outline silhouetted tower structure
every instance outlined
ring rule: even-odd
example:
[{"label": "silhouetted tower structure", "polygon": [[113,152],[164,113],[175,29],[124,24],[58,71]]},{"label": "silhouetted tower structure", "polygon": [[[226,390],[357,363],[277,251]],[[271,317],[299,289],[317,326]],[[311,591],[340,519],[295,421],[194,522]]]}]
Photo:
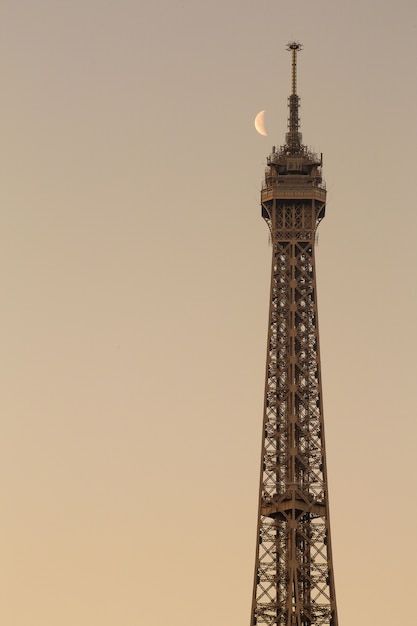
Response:
[{"label": "silhouetted tower structure", "polygon": [[269,227],[273,246],[267,355],[258,523],[258,537],[251,621],[251,626],[338,626],[331,547],[321,382],[314,250],[317,227],[325,214],[326,191],[321,172],[322,160],[302,144],[302,137],[299,131],[299,99],[296,82],[297,54],[302,48],[300,43],[291,41],[288,45],[292,60],[292,90],[288,100],[289,108],[288,130],[285,144],[269,155],[261,193],[262,215]]}]

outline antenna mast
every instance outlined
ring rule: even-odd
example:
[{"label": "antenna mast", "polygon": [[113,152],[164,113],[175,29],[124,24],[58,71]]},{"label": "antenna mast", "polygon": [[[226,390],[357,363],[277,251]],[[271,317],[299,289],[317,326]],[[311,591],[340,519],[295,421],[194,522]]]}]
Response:
[{"label": "antenna mast", "polygon": [[289,112],[288,125],[288,132],[286,135],[286,146],[289,153],[298,153],[303,151],[302,140],[302,136],[299,130],[299,107],[300,99],[297,93],[297,53],[302,50],[302,45],[298,42],[294,41],[287,44],[287,50],[291,51],[292,59],[292,69],[291,78],[292,92],[288,99]]}]

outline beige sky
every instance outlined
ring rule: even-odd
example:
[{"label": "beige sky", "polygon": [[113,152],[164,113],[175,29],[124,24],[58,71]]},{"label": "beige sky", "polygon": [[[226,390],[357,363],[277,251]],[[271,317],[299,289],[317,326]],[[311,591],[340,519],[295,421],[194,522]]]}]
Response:
[{"label": "beige sky", "polygon": [[[254,555],[270,260],[267,228],[260,217],[259,190],[267,154],[285,139],[290,58],[284,47],[293,36],[305,45],[298,64],[303,140],[323,155],[328,190],[327,215],[319,230],[318,285],[332,529],[340,624],[359,626],[409,623],[414,610],[417,508],[415,381],[417,287],[415,245],[417,217],[414,189],[417,138],[416,111],[417,5],[410,0],[393,3],[328,0],[309,2],[167,0],[147,3],[130,0],[5,2],[1,11],[0,224],[1,300],[0,405],[1,425],[0,622],[6,626],[239,626],[249,624]],[[266,108],[266,139],[254,131],[253,118]]]}]

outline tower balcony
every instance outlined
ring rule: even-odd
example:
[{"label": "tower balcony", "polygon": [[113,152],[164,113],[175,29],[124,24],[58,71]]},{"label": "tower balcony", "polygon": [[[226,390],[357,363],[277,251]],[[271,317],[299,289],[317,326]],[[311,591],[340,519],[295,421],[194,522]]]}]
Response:
[{"label": "tower balcony", "polygon": [[324,204],[326,200],[326,190],[324,187],[305,185],[297,185],[277,184],[267,185],[265,184],[261,191],[261,202],[264,203],[274,200],[298,200],[305,201],[314,200]]}]

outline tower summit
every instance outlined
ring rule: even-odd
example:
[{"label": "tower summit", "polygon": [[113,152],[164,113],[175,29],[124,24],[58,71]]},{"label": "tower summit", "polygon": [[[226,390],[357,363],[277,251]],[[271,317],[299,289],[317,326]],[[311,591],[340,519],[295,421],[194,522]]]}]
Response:
[{"label": "tower summit", "polygon": [[317,227],[325,214],[326,192],[321,173],[322,159],[303,145],[299,125],[299,99],[296,80],[297,54],[303,48],[299,42],[290,42],[286,48],[291,52],[292,64],[288,127],[285,144],[278,149],[273,148],[268,159],[261,194],[262,215],[269,227],[273,244],[263,426],[256,557],[251,619],[251,626],[338,626],[331,546],[318,329],[314,247]]},{"label": "tower summit", "polygon": [[286,144],[289,150],[294,153],[298,152],[301,148],[302,136],[298,131],[299,127],[299,97],[297,94],[297,52],[302,51],[302,45],[298,42],[292,42],[287,45],[287,50],[291,51],[292,57],[292,72],[291,79],[292,90],[288,100],[289,107],[288,130],[286,137]]}]

